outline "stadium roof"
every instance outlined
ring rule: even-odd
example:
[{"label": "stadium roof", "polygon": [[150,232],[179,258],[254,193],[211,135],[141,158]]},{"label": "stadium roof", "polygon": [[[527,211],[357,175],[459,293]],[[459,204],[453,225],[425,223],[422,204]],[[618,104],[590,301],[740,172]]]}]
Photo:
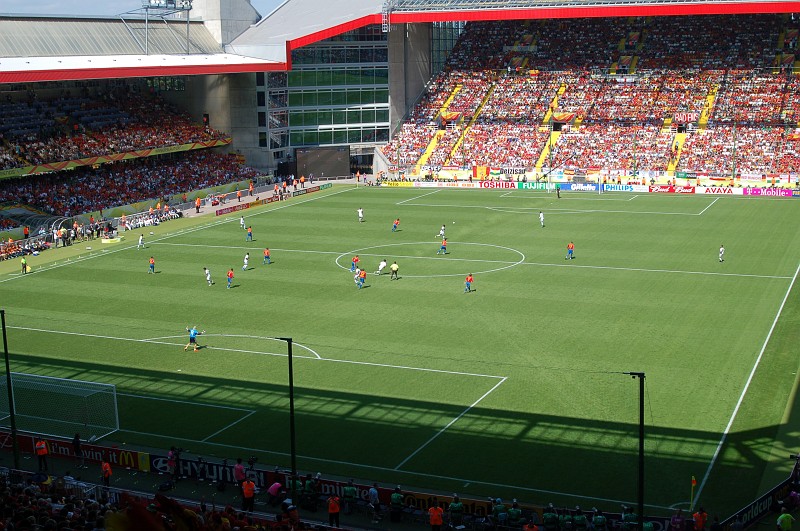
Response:
[{"label": "stadium roof", "polygon": [[[155,18],[149,20],[146,46],[143,18],[22,16],[0,15],[0,83],[181,75],[198,75],[286,70],[291,68],[291,51],[371,24],[382,24],[383,0],[285,0],[279,7],[245,31],[223,49],[200,20],[189,23],[188,54],[185,22]],[[394,0],[390,16],[391,24],[460,21],[603,17],[731,14],[788,13],[800,11],[800,3],[795,1],[731,0],[707,0],[701,3],[682,0]]]},{"label": "stadium roof", "polygon": [[148,21],[145,39],[145,19],[99,18],[73,18],[0,16],[0,83],[118,78],[175,75],[192,75],[284,70],[284,63],[229,54],[224,51],[201,22],[190,22],[187,54],[187,25],[185,21],[167,21],[156,18]]},{"label": "stadium roof", "polygon": [[[795,1],[731,0],[708,0],[701,2],[682,0],[394,0],[390,16],[391,24],[460,21],[641,16],[787,13],[800,12],[800,3]],[[284,63],[291,68],[290,51],[370,24],[382,24],[383,1],[376,0],[285,0],[280,6],[226,46],[227,51]]]}]

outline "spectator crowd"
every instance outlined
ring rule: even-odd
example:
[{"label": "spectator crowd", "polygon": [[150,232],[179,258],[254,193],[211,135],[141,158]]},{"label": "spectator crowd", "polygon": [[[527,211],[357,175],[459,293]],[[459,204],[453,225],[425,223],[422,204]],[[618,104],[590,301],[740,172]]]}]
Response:
[{"label": "spectator crowd", "polygon": [[[467,23],[442,72],[432,80],[408,119],[382,150],[392,165],[415,166],[429,146],[434,146],[426,164],[434,166],[534,167],[548,144],[550,126],[565,127],[554,149],[554,163],[581,168],[672,170],[729,176],[734,166],[742,173],[785,173],[798,171],[800,80],[789,68],[781,68],[775,53],[786,34],[785,50],[793,51],[797,41],[791,21],[778,15],[757,15],[483,22]],[[686,134],[686,145],[680,151],[677,133]],[[443,129],[434,145],[431,140]]]}]

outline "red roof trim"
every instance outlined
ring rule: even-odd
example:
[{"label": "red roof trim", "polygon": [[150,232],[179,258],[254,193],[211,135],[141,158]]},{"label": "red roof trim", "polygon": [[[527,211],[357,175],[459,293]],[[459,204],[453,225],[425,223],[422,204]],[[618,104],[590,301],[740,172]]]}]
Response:
[{"label": "red roof trim", "polygon": [[474,21],[559,18],[590,18],[613,17],[694,15],[791,13],[798,11],[798,2],[752,2],[750,3],[733,3],[721,4],[717,3],[648,5],[642,6],[629,5],[625,6],[604,6],[582,7],[576,6],[548,8],[498,10],[399,13],[393,13],[390,20],[394,23],[410,23],[460,21]]},{"label": "red roof trim", "polygon": [[287,67],[286,63],[276,63],[268,64],[261,63],[257,64],[241,64],[170,66],[131,67],[58,70],[35,70],[4,72],[0,72],[0,83],[18,83],[52,81],[66,81],[86,79],[108,79],[169,76],[226,74],[271,71],[286,71]]},{"label": "red roof trim", "polygon": [[289,49],[292,50],[342,34],[371,24],[381,24],[381,14],[369,15],[323,30],[289,41]]}]

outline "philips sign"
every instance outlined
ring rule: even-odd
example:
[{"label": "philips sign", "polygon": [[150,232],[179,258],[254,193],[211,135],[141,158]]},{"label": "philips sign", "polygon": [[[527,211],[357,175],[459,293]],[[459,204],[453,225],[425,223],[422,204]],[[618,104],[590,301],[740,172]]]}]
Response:
[{"label": "philips sign", "polygon": [[634,190],[633,185],[605,184],[603,187],[603,191],[620,192],[633,192]]}]

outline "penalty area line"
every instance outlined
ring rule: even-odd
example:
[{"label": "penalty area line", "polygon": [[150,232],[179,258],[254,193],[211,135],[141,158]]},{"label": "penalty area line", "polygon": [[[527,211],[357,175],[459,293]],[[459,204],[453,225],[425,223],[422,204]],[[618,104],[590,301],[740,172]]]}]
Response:
[{"label": "penalty area line", "polygon": [[154,400],[189,405],[198,405],[204,407],[213,407],[213,408],[230,410],[244,412],[251,412],[252,410],[232,406],[228,406],[212,404],[207,404],[181,400],[157,397],[140,395],[121,392],[117,392],[117,396],[122,396],[147,400]]},{"label": "penalty area line", "polygon": [[439,191],[438,189],[431,192],[426,193],[418,196],[401,201],[396,203],[396,205],[400,205],[405,203],[411,201],[439,192],[440,190]]},{"label": "penalty area line", "polygon": [[210,439],[232,427],[237,424],[243,421],[255,413],[257,411],[250,410],[248,414],[233,422],[222,428],[210,435],[200,441],[202,442],[206,442]]},{"label": "penalty area line", "polygon": [[459,420],[485,398],[495,390],[507,380],[507,377],[504,377],[490,389],[458,415],[420,446],[409,455],[394,468],[395,471],[399,469],[441,435],[451,426]]}]

